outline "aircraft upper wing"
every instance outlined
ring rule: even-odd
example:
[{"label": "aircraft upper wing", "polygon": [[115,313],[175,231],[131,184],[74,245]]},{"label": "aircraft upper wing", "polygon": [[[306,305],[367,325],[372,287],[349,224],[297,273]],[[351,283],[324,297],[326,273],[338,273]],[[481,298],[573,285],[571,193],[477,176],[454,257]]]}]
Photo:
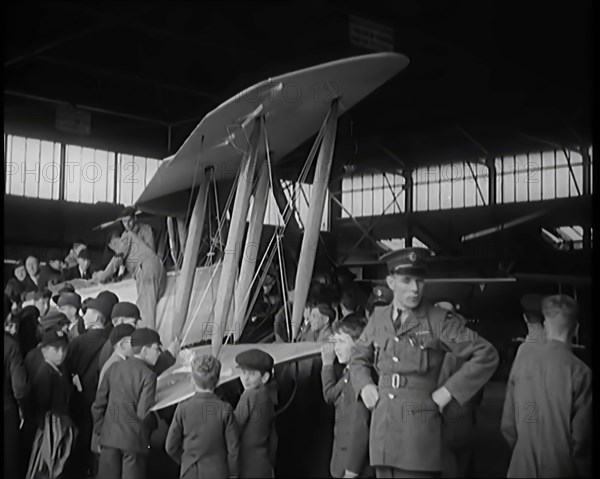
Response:
[{"label": "aircraft upper wing", "polygon": [[339,98],[339,116],[405,68],[410,61],[404,55],[386,52],[353,57],[335,61],[278,76],[259,83],[239,93],[205,116],[168,163],[162,164],[135,204],[144,211],[145,204],[180,191],[185,191],[199,184],[207,166],[213,166],[213,179],[217,181],[234,179],[244,152],[248,150],[255,117],[265,116],[272,161],[277,162],[318,132],[334,98]]}]

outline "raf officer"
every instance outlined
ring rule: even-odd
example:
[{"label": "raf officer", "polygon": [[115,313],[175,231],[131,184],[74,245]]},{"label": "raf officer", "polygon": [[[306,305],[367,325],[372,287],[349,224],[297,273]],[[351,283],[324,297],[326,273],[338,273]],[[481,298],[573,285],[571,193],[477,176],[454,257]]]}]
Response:
[{"label": "raf officer", "polygon": [[[350,367],[351,381],[367,407],[373,410],[370,431],[370,464],[376,468],[377,477],[438,477],[442,469],[441,460],[442,437],[440,414],[453,398],[462,406],[491,378],[498,364],[498,354],[491,344],[466,327],[464,318],[422,300],[427,259],[431,253],[425,248],[409,248],[386,254],[382,259],[388,267],[387,283],[394,294],[393,303],[383,307],[376,307],[363,333],[354,346]],[[450,352],[466,362],[439,387],[438,379],[445,352]],[[372,378],[372,366],[376,369],[379,379],[376,385]]]}]

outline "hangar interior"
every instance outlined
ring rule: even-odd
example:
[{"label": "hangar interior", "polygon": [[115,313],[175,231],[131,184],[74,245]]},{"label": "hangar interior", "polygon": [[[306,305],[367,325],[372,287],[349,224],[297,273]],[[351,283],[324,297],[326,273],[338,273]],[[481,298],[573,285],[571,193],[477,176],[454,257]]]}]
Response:
[{"label": "hangar interior", "polygon": [[[337,2],[142,3],[12,2],[5,8],[4,127],[5,178],[4,213],[4,278],[6,283],[15,261],[33,253],[41,259],[66,254],[76,238],[83,237],[98,255],[105,249],[105,235],[94,227],[115,218],[123,205],[133,205],[163,159],[175,153],[204,115],[248,86],[283,73],[342,58],[381,51],[401,52],[411,60],[408,68],[340,117],[317,266],[346,265],[362,280],[382,280],[386,274],[377,260],[384,251],[410,245],[430,248],[437,257],[435,276],[449,280],[428,289],[431,299],[452,301],[504,355],[522,326],[519,298],[526,293],[567,293],[580,304],[582,358],[591,359],[591,312],[593,157],[591,130],[591,1],[553,2],[411,0],[355,3]],[[297,178],[313,141],[308,141],[274,166],[287,200],[296,189],[296,214],[286,238],[295,250],[306,221],[311,180],[299,185]],[[142,217],[166,238],[165,217],[190,213],[185,197]],[[290,102],[298,95],[322,95],[322,85],[309,92],[289,90]],[[231,185],[220,185],[217,203],[222,206]],[[278,202],[275,191],[266,217],[273,219]],[[504,382],[510,366],[506,361],[496,378]],[[480,477],[497,475],[481,464]]]}]

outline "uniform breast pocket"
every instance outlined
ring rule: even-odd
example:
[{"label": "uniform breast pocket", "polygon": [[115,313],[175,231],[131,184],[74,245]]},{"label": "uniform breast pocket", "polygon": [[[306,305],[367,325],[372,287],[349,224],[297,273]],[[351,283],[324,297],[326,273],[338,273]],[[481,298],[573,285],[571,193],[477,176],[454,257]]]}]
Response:
[{"label": "uniform breast pocket", "polygon": [[401,354],[400,358],[402,362],[402,370],[407,373],[411,372],[422,373],[427,371],[429,366],[428,355],[428,350],[424,348],[417,338],[410,336],[404,338],[400,343]]}]

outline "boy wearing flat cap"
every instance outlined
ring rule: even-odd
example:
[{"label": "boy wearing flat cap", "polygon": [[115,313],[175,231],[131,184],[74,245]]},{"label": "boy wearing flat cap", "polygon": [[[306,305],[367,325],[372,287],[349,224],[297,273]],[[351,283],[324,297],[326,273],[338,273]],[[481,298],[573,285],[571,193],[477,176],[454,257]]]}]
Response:
[{"label": "boy wearing flat cap", "polygon": [[71,392],[71,384],[68,374],[61,368],[66,358],[68,346],[68,335],[61,330],[49,329],[42,333],[41,349],[44,360],[38,370],[32,382],[32,405],[37,429],[33,443],[27,477],[41,477],[36,474],[47,468],[42,460],[38,460],[45,450],[50,450],[50,456],[54,459],[52,477],[62,477],[61,474],[72,452],[73,440],[77,433],[70,416],[69,407]]},{"label": "boy wearing flat cap", "polygon": [[100,352],[109,336],[110,330],[105,327],[109,320],[113,304],[112,296],[101,294],[89,302],[84,317],[86,331],[72,341],[67,360],[67,367],[72,376],[77,379],[80,384],[81,394],[76,394],[74,399],[78,404],[73,407],[73,416],[79,428],[79,433],[76,443],[75,455],[80,463],[80,468],[77,473],[83,476],[90,468],[94,472],[96,462],[90,450],[93,426],[92,416],[90,411],[95,399],[98,386],[98,378],[100,369],[98,361]]},{"label": "boy wearing flat cap", "polygon": [[83,317],[78,314],[81,307],[81,296],[74,292],[68,292],[68,291],[60,294],[55,301],[61,312],[68,318],[70,323],[68,330],[69,339],[72,340],[85,332],[85,327]]},{"label": "boy wearing flat cap", "polygon": [[[42,335],[46,332],[52,330],[66,332],[69,324],[68,318],[60,312],[52,311],[47,314],[41,319],[40,330]],[[39,367],[44,363],[44,357],[42,351],[42,341],[37,347],[29,351],[25,359],[25,364],[29,377],[33,377],[37,374]],[[62,364],[60,367],[63,368]]]},{"label": "boy wearing flat cap", "polygon": [[41,345],[41,350],[43,361],[32,380],[32,394],[38,427],[43,428],[45,413],[50,412],[56,415],[69,416],[68,408],[71,388],[71,384],[68,375],[64,373],[61,367],[65,360],[69,343],[67,335],[62,330],[50,329],[43,333]]},{"label": "boy wearing flat cap", "polygon": [[155,399],[157,377],[152,369],[160,355],[161,347],[160,337],[156,331],[146,328],[141,328],[133,332],[130,339],[133,356],[124,361],[116,362],[109,367],[102,380],[91,409],[94,422],[94,433],[100,436],[100,444],[101,450],[98,474],[98,478],[145,477],[147,460],[150,449],[150,436],[157,422],[151,412]]},{"label": "boy wearing flat cap", "polygon": [[238,366],[241,370],[240,380],[244,389],[235,410],[235,417],[240,433],[240,461],[239,472],[241,478],[250,477],[273,477],[277,447],[277,435],[275,427],[275,406],[267,386],[273,372],[274,360],[272,356],[259,349],[252,349],[238,354],[235,359]]},{"label": "boy wearing flat cap", "polygon": [[[356,399],[356,394],[351,382],[348,365],[350,361],[352,347],[361,334],[367,322],[366,318],[361,313],[352,313],[341,319],[334,322],[332,328],[334,332],[334,342],[322,344],[322,366],[321,375],[323,395],[326,403],[335,406],[334,444],[330,465],[331,476],[335,478],[348,477],[373,477],[373,470],[369,467],[368,448],[370,413],[360,398]],[[336,355],[340,364],[345,366],[341,376],[337,379],[334,367],[334,362]]]},{"label": "boy wearing flat cap", "polygon": [[[370,464],[376,468],[377,477],[437,477],[442,470],[442,436],[440,415],[453,398],[462,405],[474,396],[492,376],[498,364],[498,354],[490,343],[467,328],[465,319],[459,315],[434,306],[423,299],[424,283],[430,251],[423,248],[407,248],[384,255],[382,259],[388,266],[387,284],[395,295],[392,304],[375,309],[361,336],[354,345],[350,368],[352,384],[368,408],[372,410],[370,433]],[[439,373],[446,351],[466,361],[443,385],[438,385]],[[372,379],[373,368],[378,372],[377,385]],[[407,404],[411,405],[407,414]]]},{"label": "boy wearing flat cap", "polygon": [[[103,378],[111,365],[117,362],[123,361],[132,356],[131,337],[136,328],[129,324],[121,324],[115,327],[114,327],[109,336],[109,340],[107,342],[111,345],[112,353],[111,355],[101,368],[98,383],[98,388],[99,388]],[[98,434],[93,434],[91,448],[92,452],[96,454],[100,454],[100,438]]]},{"label": "boy wearing flat cap", "polygon": [[211,355],[204,355],[193,359],[191,367],[192,380],[196,393],[193,397],[178,404],[166,438],[165,448],[170,457],[180,465],[180,478],[196,479],[201,477],[212,478],[238,477],[239,438],[233,410],[230,404],[223,401],[213,392],[219,382],[221,367],[220,361]]},{"label": "boy wearing flat cap", "polygon": [[[113,327],[123,324],[128,324],[136,328],[138,325],[141,318],[139,309],[135,304],[128,302],[118,302],[113,307],[111,313],[111,320]],[[102,348],[99,357],[99,367],[102,368],[113,352],[113,346],[108,339]]]}]

